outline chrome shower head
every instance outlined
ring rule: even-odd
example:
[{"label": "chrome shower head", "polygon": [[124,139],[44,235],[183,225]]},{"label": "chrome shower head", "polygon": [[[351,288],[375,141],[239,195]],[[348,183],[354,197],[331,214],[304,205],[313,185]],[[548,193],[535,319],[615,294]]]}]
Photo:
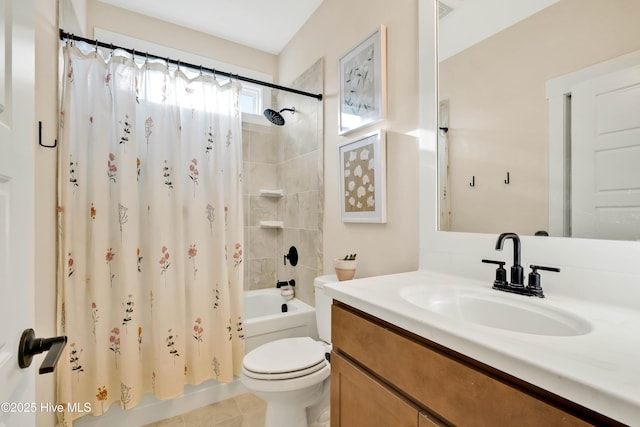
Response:
[{"label": "chrome shower head", "polygon": [[284,111],[290,111],[293,115],[295,112],[295,108],[286,108],[279,110],[281,111],[276,111],[272,109],[268,109],[264,110],[264,116],[272,123],[278,126],[282,126],[285,124],[285,120],[281,113]]}]

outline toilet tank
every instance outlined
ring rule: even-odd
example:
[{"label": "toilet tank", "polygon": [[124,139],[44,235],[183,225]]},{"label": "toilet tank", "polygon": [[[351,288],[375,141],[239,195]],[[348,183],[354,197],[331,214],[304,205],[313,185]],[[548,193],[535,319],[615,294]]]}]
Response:
[{"label": "toilet tank", "polygon": [[326,295],[324,291],[325,284],[339,281],[336,275],[325,275],[314,278],[315,294],[315,305],[316,319],[319,336],[321,340],[327,343],[331,343],[331,312],[332,298]]}]

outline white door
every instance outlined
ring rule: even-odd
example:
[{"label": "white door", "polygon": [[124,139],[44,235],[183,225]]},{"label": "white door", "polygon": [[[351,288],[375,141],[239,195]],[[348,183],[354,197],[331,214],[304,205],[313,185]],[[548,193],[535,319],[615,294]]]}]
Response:
[{"label": "white door", "polygon": [[623,240],[640,240],[640,66],[635,66],[607,74],[574,86],[571,97],[572,111],[572,163],[572,236],[577,237]]},{"label": "white door", "polygon": [[35,366],[25,369],[19,369],[17,360],[19,339],[24,329],[32,328],[34,324],[34,187],[33,156],[35,140],[34,107],[34,45],[33,0],[0,0],[0,262],[0,406],[0,426],[35,426],[35,412],[40,410],[40,405],[35,402]]}]

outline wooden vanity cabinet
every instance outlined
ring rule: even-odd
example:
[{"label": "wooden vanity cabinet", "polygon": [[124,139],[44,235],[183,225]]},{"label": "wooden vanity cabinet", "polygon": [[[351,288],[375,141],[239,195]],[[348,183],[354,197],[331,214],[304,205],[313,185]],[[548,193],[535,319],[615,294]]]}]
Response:
[{"label": "wooden vanity cabinet", "polygon": [[514,426],[523,427],[556,426],[623,425],[601,415],[480,363],[334,300],[332,311],[331,404],[331,427],[386,426],[392,427],[409,426],[427,427],[452,425],[463,426]]},{"label": "wooden vanity cabinet", "polygon": [[[346,426],[383,426],[414,427],[418,425],[419,408],[369,375],[347,359],[339,354],[333,353],[331,360],[332,375],[331,380],[331,408],[338,407],[342,409],[335,413],[337,420],[331,419],[331,425]],[[332,408],[332,417],[334,413]]]}]

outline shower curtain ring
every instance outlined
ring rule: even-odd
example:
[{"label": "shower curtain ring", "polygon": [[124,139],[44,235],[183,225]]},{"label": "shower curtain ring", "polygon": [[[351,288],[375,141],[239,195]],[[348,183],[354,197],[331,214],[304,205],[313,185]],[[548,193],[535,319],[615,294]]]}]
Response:
[{"label": "shower curtain ring", "polygon": [[132,59],[135,63],[135,49],[132,49]]},{"label": "shower curtain ring", "polygon": [[96,38],[95,43],[95,52],[98,53],[98,41]]}]

